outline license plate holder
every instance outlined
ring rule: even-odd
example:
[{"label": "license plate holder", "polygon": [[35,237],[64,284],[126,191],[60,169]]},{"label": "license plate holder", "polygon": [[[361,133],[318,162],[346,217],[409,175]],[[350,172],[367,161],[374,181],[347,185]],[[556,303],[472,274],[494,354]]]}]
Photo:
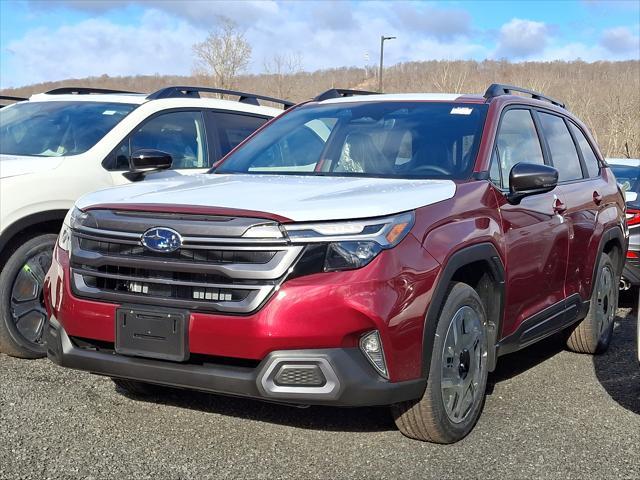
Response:
[{"label": "license plate holder", "polygon": [[181,362],[187,361],[189,357],[188,340],[189,312],[178,310],[147,308],[135,306],[130,307],[124,306],[116,310],[116,321],[115,350],[118,354]]}]

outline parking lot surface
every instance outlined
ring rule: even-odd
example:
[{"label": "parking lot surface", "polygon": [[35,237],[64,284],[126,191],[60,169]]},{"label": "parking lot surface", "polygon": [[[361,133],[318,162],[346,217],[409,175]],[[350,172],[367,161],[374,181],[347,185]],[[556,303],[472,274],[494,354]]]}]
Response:
[{"label": "parking lot surface", "polygon": [[147,400],[126,396],[107,378],[60,368],[45,360],[27,361],[0,355],[0,478],[157,478],[168,479],[205,478],[500,478],[640,478],[640,369],[636,357],[634,317],[627,308],[620,310],[610,351],[598,357],[568,353],[556,338],[501,359],[498,370],[490,377],[490,393],[478,425],[466,439],[449,447],[411,441],[399,434],[385,408],[344,409],[321,407],[300,409],[248,400],[174,390]]}]

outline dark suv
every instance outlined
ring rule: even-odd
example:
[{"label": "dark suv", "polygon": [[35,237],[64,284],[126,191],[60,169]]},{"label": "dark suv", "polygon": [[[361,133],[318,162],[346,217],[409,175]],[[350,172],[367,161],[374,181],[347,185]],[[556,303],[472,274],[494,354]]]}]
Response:
[{"label": "dark suv", "polygon": [[161,384],[296,404],[390,405],[399,429],[408,437],[442,443],[456,442],[471,431],[483,408],[488,372],[493,370],[499,357],[564,330],[570,350],[595,354],[607,349],[612,333],[620,276],[628,244],[623,196],[586,127],[558,102],[539,93],[503,85],[492,85],[483,96],[438,94],[374,94],[333,89],[292,109],[260,129],[205,175],[144,182],[93,193],[80,199],[66,217],[46,283],[49,320],[47,331],[48,357],[58,364],[112,377],[120,387],[142,394]]}]

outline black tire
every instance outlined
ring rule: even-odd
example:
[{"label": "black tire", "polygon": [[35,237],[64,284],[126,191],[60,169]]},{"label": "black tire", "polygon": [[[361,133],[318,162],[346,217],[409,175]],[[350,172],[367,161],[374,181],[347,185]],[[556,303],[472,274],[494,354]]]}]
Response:
[{"label": "black tire", "polygon": [[[618,301],[620,276],[610,257],[603,252],[600,257],[592,294],[589,310],[586,317],[579,323],[569,329],[569,334],[566,344],[570,350],[578,353],[597,354],[602,353],[607,350],[611,340]],[[608,278],[608,283],[604,282]]]},{"label": "black tire", "polygon": [[116,386],[131,395],[143,397],[152,396],[156,396],[164,391],[165,389],[159,385],[151,384],[139,381],[112,377],[112,380]]},{"label": "black tire", "polygon": [[[44,309],[42,289],[45,275],[48,270],[57,236],[53,234],[43,234],[30,239],[20,246],[11,254],[0,273],[0,351],[14,357],[30,359],[45,357],[46,349],[42,337],[47,320],[46,312]],[[18,282],[24,282],[27,276],[30,281],[34,280],[41,283],[26,296],[18,288]],[[19,321],[14,317],[14,313],[18,311],[15,306],[20,304],[25,307]],[[23,302],[16,301],[16,295],[21,299],[29,298]]]},{"label": "black tire", "polygon": [[[421,399],[397,404],[391,407],[397,427],[405,436],[424,441],[445,444],[457,442],[466,436],[474,427],[482,411],[484,404],[488,371],[486,351],[488,339],[486,325],[486,313],[481,300],[475,290],[466,284],[457,282],[451,283],[439,317],[431,359],[426,390]],[[474,385],[471,405],[465,409],[466,414],[456,421],[452,420],[445,404],[443,389],[443,371],[456,372],[456,366],[459,375],[463,375],[462,366],[462,353],[458,357],[459,364],[450,362],[457,357],[451,353],[455,349],[449,349],[447,335],[459,314],[470,311],[462,307],[469,307],[477,317],[474,325],[480,325],[481,333],[476,347],[483,349],[476,358],[480,361],[471,360],[470,364],[476,363],[480,369],[477,375],[477,383],[470,382]],[[461,397],[457,393],[455,402],[462,402],[466,396]],[[466,377],[461,377],[461,385],[466,381]],[[470,387],[466,386],[466,392],[470,392]]]}]

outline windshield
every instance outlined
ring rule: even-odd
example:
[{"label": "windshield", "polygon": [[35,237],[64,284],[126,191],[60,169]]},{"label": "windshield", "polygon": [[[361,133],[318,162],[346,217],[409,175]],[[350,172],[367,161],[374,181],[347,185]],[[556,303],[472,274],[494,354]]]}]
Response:
[{"label": "windshield", "polygon": [[486,112],[486,105],[436,102],[367,102],[301,106],[272,123],[232,154],[215,169],[215,173],[240,173],[361,176],[401,178],[451,178],[460,179],[468,177],[474,164]]},{"label": "windshield", "polygon": [[609,165],[615,176],[617,181],[621,186],[624,191],[639,192],[640,190],[640,168],[638,167],[622,165],[613,165],[609,164]]},{"label": "windshield", "polygon": [[119,103],[47,101],[49,102],[25,102],[9,106],[0,110],[0,153],[5,154],[32,156],[68,156],[83,153],[94,145],[130,112],[134,109],[137,105]]}]

